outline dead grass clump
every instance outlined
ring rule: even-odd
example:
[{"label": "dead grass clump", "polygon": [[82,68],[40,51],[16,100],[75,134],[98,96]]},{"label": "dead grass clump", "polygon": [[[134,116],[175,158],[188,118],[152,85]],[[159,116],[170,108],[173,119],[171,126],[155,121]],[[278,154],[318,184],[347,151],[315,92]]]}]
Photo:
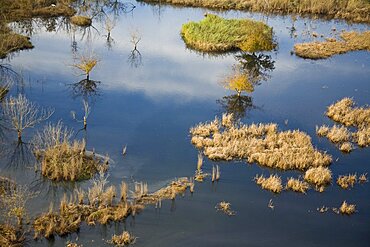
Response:
[{"label": "dead grass clump", "polygon": [[73,242],[69,242],[69,240],[66,245],[66,247],[82,247],[84,246]]},{"label": "dead grass clump", "polygon": [[331,172],[328,168],[324,167],[314,167],[309,169],[305,172],[304,179],[309,182],[316,185],[317,186],[322,188],[322,186],[324,186],[330,183],[332,178],[332,176]]},{"label": "dead grass clump", "polygon": [[339,209],[340,214],[351,215],[356,212],[356,205],[354,204],[349,204],[345,201],[344,201]]},{"label": "dead grass clump", "polygon": [[84,16],[72,16],[70,19],[71,23],[78,26],[84,27],[91,26],[92,22],[92,19],[90,17]]},{"label": "dead grass clump", "polygon": [[343,41],[332,40],[328,40],[323,42],[317,42],[307,43],[295,44],[294,51],[296,55],[305,58],[314,59],[318,59],[327,58],[337,54],[345,53],[351,51],[361,50],[365,50],[370,51],[370,31],[366,31],[362,33],[354,32],[343,32],[341,35]]},{"label": "dead grass clump", "polygon": [[11,225],[7,224],[0,224],[0,246],[5,246],[3,247],[11,246],[9,247],[18,246],[23,246],[25,241],[25,237],[23,232]]},{"label": "dead grass clump", "polygon": [[193,187],[193,181],[186,177],[181,177],[183,178],[177,178],[179,179],[173,181],[167,186],[158,190],[158,191],[151,193],[141,194],[135,198],[138,204],[156,204],[160,201],[166,199],[171,199],[171,200],[175,199],[178,194],[183,194],[186,190],[186,189],[191,187],[192,185]]},{"label": "dead grass clump", "polygon": [[327,116],[337,122],[341,123],[346,126],[353,126],[361,129],[370,125],[370,107],[355,107],[355,103],[352,98],[344,98],[329,106],[326,113]]},{"label": "dead grass clump", "polygon": [[89,179],[95,175],[100,168],[107,170],[108,167],[105,162],[94,156],[87,155],[85,152],[85,143],[83,142],[76,141],[72,144],[66,142],[58,146],[49,148],[43,152],[42,157],[41,167],[42,175],[52,180],[57,181],[65,180],[66,181],[77,181],[82,180]]},{"label": "dead grass clump", "polygon": [[258,185],[259,185],[264,189],[269,190],[275,193],[279,193],[281,192],[283,188],[281,179],[278,175],[274,174],[276,175],[271,175],[267,178],[266,178],[262,175],[258,176],[257,174],[256,177],[254,179]]},{"label": "dead grass clump", "polygon": [[73,144],[70,140],[73,132],[64,127],[62,123],[60,121],[55,125],[48,124],[41,133],[40,131],[34,139],[35,147],[35,152],[38,158],[41,159],[41,169],[42,175],[52,180],[57,181],[65,180],[66,181],[76,181],[88,179],[92,177],[100,170],[106,171],[108,168],[108,159],[104,160],[93,153],[89,154],[86,150],[86,145],[84,141],[74,141]]},{"label": "dead grass clump", "polygon": [[354,185],[357,181],[357,175],[355,174],[349,174],[347,175],[340,175],[337,180],[337,183],[340,187],[344,189],[348,189],[349,187],[353,187]]},{"label": "dead grass clump", "polygon": [[[212,122],[204,124],[202,123],[190,129],[190,134],[192,135],[191,142],[199,149],[203,149],[203,153],[211,160],[220,160],[247,159],[250,164],[254,162],[265,166],[287,170],[292,169],[304,170],[310,167],[326,166],[330,164],[332,160],[328,154],[320,152],[314,148],[311,142],[311,138],[303,132],[297,130],[291,131],[277,132],[277,124],[258,124],[244,125],[240,123],[232,123],[227,119],[230,115],[225,114],[221,122],[216,118]],[[222,122],[228,123],[222,127]]]},{"label": "dead grass clump", "polygon": [[326,136],[328,139],[334,143],[341,143],[349,141],[350,137],[350,133],[346,127],[334,125],[333,127],[329,129],[329,131]]},{"label": "dead grass clump", "polygon": [[218,210],[216,211],[221,211],[225,214],[229,216],[233,216],[237,213],[235,211],[231,210],[231,203],[224,201],[219,202],[215,207]]},{"label": "dead grass clump", "polygon": [[131,244],[134,244],[136,240],[136,237],[129,233],[130,232],[124,231],[122,234],[118,235],[113,235],[110,241],[107,242],[116,246],[120,246],[121,247],[127,246]]},{"label": "dead grass clump", "polygon": [[44,237],[49,238],[55,235],[61,236],[75,232],[79,229],[82,222],[86,222],[89,225],[96,225],[96,223],[104,225],[113,222],[119,222],[125,219],[130,215],[134,216],[144,208],[146,204],[158,204],[161,200],[168,199],[174,199],[178,193],[184,193],[187,188],[194,182],[186,178],[180,178],[171,182],[169,185],[153,193],[149,193],[144,187],[145,183],[137,183],[141,185],[135,187],[142,192],[134,191],[134,197],[130,201],[127,197],[127,185],[120,184],[121,192],[121,198],[116,196],[116,186],[107,186],[107,176],[99,172],[99,176],[94,180],[93,185],[87,192],[81,192],[81,190],[76,190],[74,194],[68,199],[65,195],[60,203],[58,211],[54,211],[52,205],[48,212],[42,214],[35,219],[33,223],[33,227],[35,234],[34,238]]},{"label": "dead grass clump", "polygon": [[286,189],[289,189],[293,191],[302,193],[306,193],[306,192],[309,188],[309,184],[304,181],[297,179],[290,177],[292,178],[289,178],[286,185]]},{"label": "dead grass clump", "polygon": [[[344,152],[349,152],[354,148],[351,142],[356,143],[361,147],[366,147],[370,145],[370,109],[368,106],[360,107],[355,107],[355,102],[350,98],[344,98],[329,106],[326,113],[328,117],[339,123],[343,124],[344,126],[335,126],[331,128],[324,125],[319,128],[317,126],[316,131],[319,136],[325,136],[331,141],[338,144],[340,150]],[[347,127],[353,127],[357,128],[357,131],[351,132]]]}]

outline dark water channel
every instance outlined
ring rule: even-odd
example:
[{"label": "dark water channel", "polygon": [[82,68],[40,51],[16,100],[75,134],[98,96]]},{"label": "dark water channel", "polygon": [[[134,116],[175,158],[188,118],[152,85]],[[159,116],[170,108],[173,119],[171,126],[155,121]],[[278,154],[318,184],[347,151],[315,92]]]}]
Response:
[{"label": "dark water channel", "polygon": [[[177,177],[192,176],[196,168],[197,151],[190,142],[189,128],[200,122],[208,121],[228,110],[238,114],[244,123],[277,122],[281,130],[299,129],[308,133],[316,147],[331,154],[334,161],[330,167],[336,180],[339,174],[370,172],[370,148],[357,149],[349,154],[343,154],[326,139],[318,138],[315,133],[315,125],[334,123],[324,115],[327,106],[344,97],[352,97],[360,105],[370,104],[370,57],[368,52],[353,52],[318,61],[305,60],[290,54],[295,42],[314,40],[306,31],[330,36],[334,27],[338,30],[366,30],[368,26],[337,21],[327,21],[303,18],[293,21],[291,17],[273,16],[231,11],[219,14],[226,17],[251,18],[264,21],[274,29],[278,46],[277,51],[266,53],[274,65],[267,78],[240,102],[235,103],[234,92],[223,88],[219,82],[238,61],[235,54],[216,56],[201,54],[187,49],[179,34],[183,22],[203,19],[204,9],[163,7],[137,4],[133,12],[119,15],[111,34],[114,41],[107,45],[105,25],[97,19],[93,21],[94,29],[71,31],[61,24],[56,31],[48,32],[45,26],[35,21],[31,40],[35,48],[15,55],[7,62],[25,78],[13,86],[10,94],[24,93],[28,98],[42,106],[54,106],[55,112],[49,121],[54,122],[61,120],[77,132],[82,126],[70,117],[71,110],[81,117],[84,97],[88,99],[92,108],[87,130],[78,132],[76,138],[86,138],[88,148],[110,156],[114,161],[109,171],[109,183],[117,185],[123,180],[131,184],[135,181],[147,181],[151,192]],[[77,240],[85,246],[107,246],[106,240],[125,229],[137,236],[136,246],[344,246],[370,246],[370,183],[358,185],[349,190],[343,190],[334,183],[322,194],[312,189],[305,195],[288,192],[275,195],[258,187],[252,179],[257,174],[279,173],[283,179],[301,173],[276,171],[240,161],[236,162],[220,162],[221,180],[213,185],[209,179],[202,183],[196,183],[193,196],[189,192],[173,201],[164,201],[160,210],[150,206],[134,218],[128,218],[125,223],[91,227],[84,225],[79,232],[63,238],[56,237],[54,241],[41,240],[28,242],[29,246],[64,246],[67,240]],[[58,203],[63,193],[70,193],[74,186],[88,187],[90,181],[69,185],[54,185],[42,180],[33,170],[34,162],[27,145],[17,146],[16,133],[4,130],[3,154],[0,159],[1,175],[11,177],[19,183],[30,185],[41,193],[28,204],[30,215],[34,216],[48,209],[50,202]],[[73,67],[73,42],[79,53],[91,48],[100,59],[90,78],[101,82],[97,84],[98,91],[87,96],[73,90],[72,84],[84,79]],[[356,204],[358,212],[350,217],[335,214],[330,211],[322,215],[315,209],[322,206],[337,207],[345,200]],[[229,201],[237,214],[232,218],[214,210],[215,204],[223,200]],[[137,47],[138,51],[133,58],[129,35],[134,32],[139,33],[141,39]],[[43,128],[43,123],[35,128],[26,130],[24,140],[29,141],[37,130]],[[214,162],[205,159],[204,170],[210,171]],[[122,146],[127,144],[127,156],[121,157]],[[274,211],[267,207],[270,198],[275,202]],[[297,37],[290,35],[293,24]]]}]

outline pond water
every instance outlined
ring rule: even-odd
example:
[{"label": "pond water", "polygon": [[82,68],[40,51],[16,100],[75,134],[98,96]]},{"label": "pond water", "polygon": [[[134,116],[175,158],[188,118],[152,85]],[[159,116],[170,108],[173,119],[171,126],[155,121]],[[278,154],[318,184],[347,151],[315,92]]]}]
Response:
[{"label": "pond water", "polygon": [[[370,104],[370,55],[366,52],[353,52],[318,61],[305,60],[290,54],[294,43],[313,40],[307,31],[330,36],[334,27],[338,30],[365,30],[369,27],[364,25],[304,18],[293,19],[289,16],[267,16],[247,12],[231,11],[216,13],[225,17],[250,18],[264,21],[274,29],[278,46],[276,51],[266,53],[274,64],[268,79],[243,98],[243,103],[236,108],[233,99],[234,92],[223,88],[219,81],[237,64],[236,53],[219,56],[202,54],[187,49],[180,35],[181,25],[191,20],[199,21],[207,10],[196,8],[177,8],[169,6],[153,6],[132,2],[137,6],[133,12],[119,15],[111,34],[114,41],[108,45],[103,21],[94,18],[92,29],[74,31],[57,21],[57,31],[48,32],[42,22],[34,20],[31,40],[35,48],[12,56],[7,62],[25,78],[12,87],[10,94],[24,93],[28,98],[42,106],[51,106],[56,110],[49,122],[61,120],[76,131],[76,138],[86,138],[88,148],[110,156],[114,162],[109,170],[109,184],[118,185],[123,179],[131,185],[135,180],[148,182],[150,192],[156,190],[177,177],[191,177],[196,169],[198,151],[190,143],[189,128],[200,122],[208,121],[228,110],[235,111],[244,123],[277,122],[281,130],[299,129],[311,135],[314,146],[331,154],[334,161],[330,168],[335,179],[340,174],[370,172],[369,165],[370,155],[369,148],[359,148],[348,154],[343,154],[326,139],[318,138],[315,133],[315,125],[334,123],[324,115],[327,106],[344,97],[352,97],[360,105]],[[334,183],[322,194],[312,189],[305,195],[285,191],[278,196],[263,190],[252,181],[256,174],[278,173],[285,182],[287,177],[302,174],[296,171],[284,172],[265,168],[242,161],[216,163],[205,159],[204,170],[210,172],[213,164],[220,164],[221,180],[212,184],[210,179],[196,184],[194,195],[188,192],[172,201],[163,201],[161,210],[150,205],[134,218],[130,217],[123,223],[90,227],[84,224],[78,233],[52,240],[29,241],[29,246],[65,246],[66,241],[72,240],[87,246],[105,246],[112,235],[126,229],[138,237],[136,246],[340,246],[368,246],[370,239],[370,183],[358,185],[349,190],[343,190]],[[57,205],[63,193],[69,194],[75,186],[88,187],[91,181],[64,185],[54,185],[42,180],[34,171],[34,162],[27,145],[17,145],[16,133],[4,129],[1,162],[1,175],[10,177],[41,193],[28,204],[31,218],[47,210],[51,201]],[[75,93],[71,85],[83,79],[73,68],[73,42],[79,53],[92,48],[99,58],[98,66],[92,72],[89,78],[98,81],[96,94],[86,96],[92,108],[88,121],[87,131],[78,131],[83,126],[72,118],[70,112],[75,110],[78,117],[83,114],[83,96]],[[356,204],[358,212],[349,217],[329,212],[321,214],[315,209],[322,206],[339,207],[344,200]],[[215,210],[215,205],[222,200],[229,201],[237,214],[230,218]],[[132,58],[133,45],[130,41],[132,32],[138,32],[141,38],[138,44],[139,57]],[[42,128],[42,123],[35,128],[26,130],[24,140],[28,143],[36,131]],[[127,144],[127,155],[123,157],[120,150]],[[274,211],[267,206],[270,199],[275,203]],[[290,35],[293,24],[298,36]],[[24,26],[14,24],[17,29],[26,31]]]}]

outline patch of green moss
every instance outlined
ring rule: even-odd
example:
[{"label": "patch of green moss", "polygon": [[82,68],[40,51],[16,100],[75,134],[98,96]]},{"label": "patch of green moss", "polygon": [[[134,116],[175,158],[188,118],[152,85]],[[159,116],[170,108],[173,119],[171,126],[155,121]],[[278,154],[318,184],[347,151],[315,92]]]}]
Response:
[{"label": "patch of green moss", "polygon": [[215,15],[207,14],[205,18],[199,22],[191,22],[187,23],[182,26],[181,34],[186,44],[191,48],[205,52],[225,52],[235,50],[240,50],[250,52],[265,51],[269,51],[274,49],[276,45],[273,39],[273,29],[262,22],[246,19],[225,19]]}]

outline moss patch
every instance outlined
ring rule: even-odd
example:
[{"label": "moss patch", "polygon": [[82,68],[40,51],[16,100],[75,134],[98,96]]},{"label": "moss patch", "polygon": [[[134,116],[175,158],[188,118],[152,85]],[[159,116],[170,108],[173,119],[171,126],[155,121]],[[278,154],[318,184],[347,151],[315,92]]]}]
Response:
[{"label": "moss patch", "polygon": [[263,51],[269,51],[274,49],[275,45],[273,41],[273,33],[272,28],[261,22],[245,19],[224,19],[215,15],[208,14],[205,18],[199,22],[191,22],[187,23],[182,26],[181,34],[186,44],[190,47],[197,50],[205,52],[223,52],[235,50],[241,50],[250,52]]}]

